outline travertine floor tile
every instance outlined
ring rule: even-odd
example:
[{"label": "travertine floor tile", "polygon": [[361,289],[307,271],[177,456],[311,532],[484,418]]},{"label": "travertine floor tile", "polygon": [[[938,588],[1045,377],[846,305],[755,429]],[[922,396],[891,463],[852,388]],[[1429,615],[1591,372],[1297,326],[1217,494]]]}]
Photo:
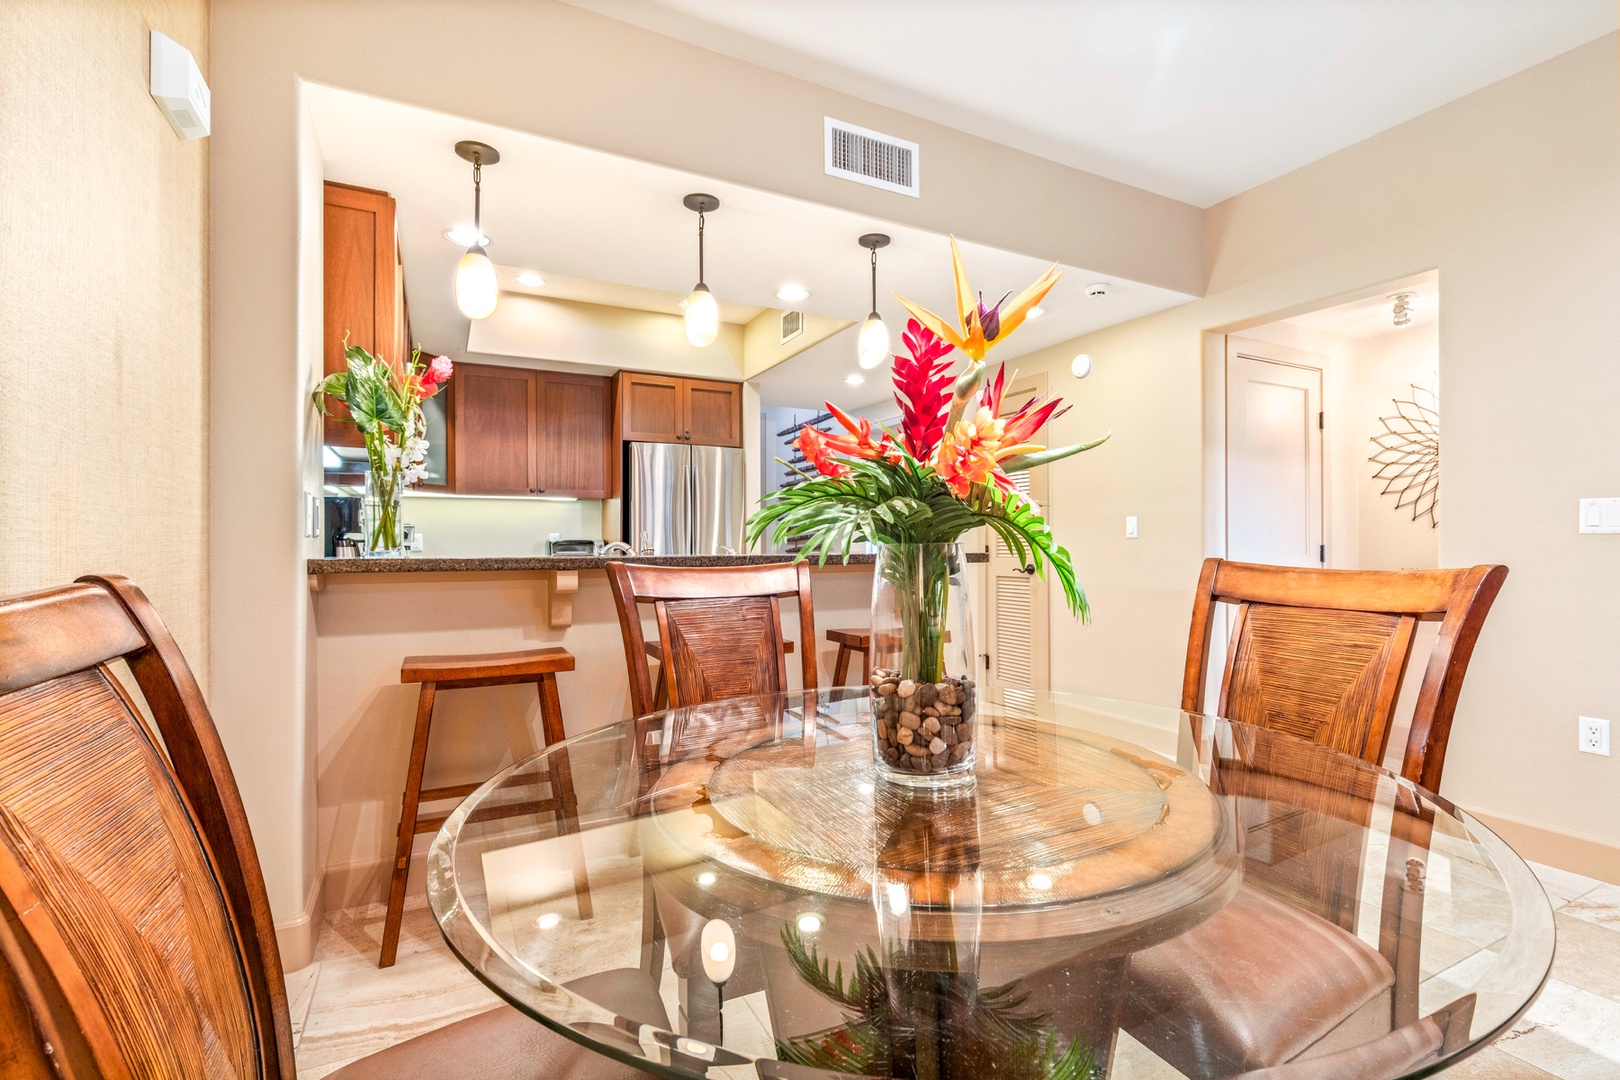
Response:
[{"label": "travertine floor tile", "polygon": [[294,1048],[298,1046],[313,999],[321,964],[318,960],[304,968],[285,975]]},{"label": "travertine floor tile", "polygon": [[1514,1028],[1494,1044],[1494,1048],[1537,1067],[1563,1080],[1611,1080],[1620,1075],[1620,1003],[1551,978],[1536,1003]]},{"label": "travertine floor tile", "polygon": [[1565,913],[1616,930],[1620,930],[1620,885],[1601,884],[1565,905],[1561,910]]},{"label": "travertine floor tile", "polygon": [[1464,1060],[1435,1075],[1446,1080],[1560,1080],[1556,1076],[1493,1047],[1487,1047]]},{"label": "travertine floor tile", "polygon": [[1553,977],[1584,990],[1620,1001],[1620,929],[1611,929],[1560,911],[1555,915],[1557,946],[1553,969]]},{"label": "travertine floor tile", "polygon": [[1526,862],[1541,882],[1555,908],[1584,895],[1603,884],[1598,880],[1534,862]]}]

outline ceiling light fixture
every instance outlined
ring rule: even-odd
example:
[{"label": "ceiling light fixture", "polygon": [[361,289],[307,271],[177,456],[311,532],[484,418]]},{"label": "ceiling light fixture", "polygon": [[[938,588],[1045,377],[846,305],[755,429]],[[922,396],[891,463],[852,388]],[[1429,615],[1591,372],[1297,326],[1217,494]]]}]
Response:
[{"label": "ceiling light fixture", "polygon": [[1412,323],[1412,304],[1413,294],[1404,292],[1393,295],[1393,325],[1397,327],[1404,327]]},{"label": "ceiling light fixture", "polygon": [[698,282],[687,299],[683,316],[686,336],[693,347],[705,347],[713,343],[719,332],[719,314],[717,304],[704,281],[704,240],[705,214],[718,209],[720,202],[714,195],[694,193],[683,198],[683,205],[698,214]]},{"label": "ceiling light fixture", "polygon": [[543,286],[545,283],[540,274],[532,271],[526,271],[517,275],[516,279],[518,283],[527,287],[535,288]]},{"label": "ceiling light fixture", "polygon": [[858,373],[850,373],[844,380],[847,385],[855,386],[863,384],[865,380],[863,376]]},{"label": "ceiling light fixture", "polygon": [[499,283],[495,269],[485,250],[488,240],[481,231],[481,168],[486,164],[493,165],[500,160],[499,152],[485,143],[474,141],[460,141],[455,146],[456,155],[472,163],[475,192],[473,234],[474,240],[458,263],[455,274],[455,291],[458,308],[469,319],[478,320],[486,318],[494,312],[499,299]]},{"label": "ceiling light fixture", "polygon": [[1036,305],[1029,310],[1026,315],[1026,320],[1031,320],[1038,319],[1046,313],[1046,309],[1038,305]]},{"label": "ceiling light fixture", "polygon": [[785,284],[776,291],[775,295],[779,300],[789,303],[800,303],[810,298],[811,292],[801,285],[793,284]]},{"label": "ceiling light fixture", "polygon": [[461,224],[443,231],[442,235],[456,246],[465,248],[477,245],[488,245],[490,241],[487,236],[482,235],[469,224]]},{"label": "ceiling light fixture", "polygon": [[1092,367],[1092,359],[1090,355],[1085,353],[1080,353],[1075,356],[1071,363],[1071,374],[1078,379],[1083,379],[1091,373]]},{"label": "ceiling light fixture", "polygon": [[890,334],[876,308],[877,276],[877,251],[892,242],[887,234],[869,233],[860,237],[858,243],[871,251],[871,309],[868,317],[860,329],[857,344],[857,355],[861,367],[867,369],[876,368],[890,359]]}]

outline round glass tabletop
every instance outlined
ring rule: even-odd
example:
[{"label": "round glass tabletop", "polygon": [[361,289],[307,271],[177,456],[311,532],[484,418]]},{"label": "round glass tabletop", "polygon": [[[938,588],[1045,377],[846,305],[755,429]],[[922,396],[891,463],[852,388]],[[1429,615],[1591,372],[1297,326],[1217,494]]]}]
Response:
[{"label": "round glass tabletop", "polygon": [[870,707],[863,687],[676,709],[574,737],[495,776],[450,815],[429,853],[428,896],[448,942],[465,964],[513,1006],[606,1056],[665,1077],[1089,1077],[1235,1076],[1269,1067],[1268,1077],[1425,1076],[1490,1041],[1527,1009],[1550,970],[1554,939],[1551,907],[1533,874],[1507,846],[1462,810],[1381,769],[1287,735],[1158,706],[1038,692],[982,701],[974,781],[935,791],[887,784],[873,769]]}]

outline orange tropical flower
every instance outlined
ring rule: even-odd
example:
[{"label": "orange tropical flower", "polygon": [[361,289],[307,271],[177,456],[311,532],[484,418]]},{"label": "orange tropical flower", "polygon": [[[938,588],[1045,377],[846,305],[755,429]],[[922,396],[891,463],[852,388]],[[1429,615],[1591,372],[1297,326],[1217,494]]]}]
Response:
[{"label": "orange tropical flower", "polygon": [[802,429],[794,445],[813,466],[824,476],[831,478],[840,478],[850,474],[850,468],[832,456],[833,447],[829,446],[829,436],[812,426],[806,425]]},{"label": "orange tropical flower", "polygon": [[972,419],[962,419],[942,437],[935,468],[939,475],[958,498],[966,498],[974,485],[989,481],[997,471],[997,454],[1005,434],[1005,424],[986,409],[980,408]]},{"label": "orange tropical flower", "polygon": [[823,402],[826,408],[850,434],[845,436],[824,435],[824,440],[828,448],[846,456],[867,459],[883,459],[892,464],[898,462],[901,454],[886,431],[875,444],[871,437],[871,423],[867,418],[855,419],[830,402]]},{"label": "orange tropical flower", "polygon": [[1061,276],[1062,268],[1056,263],[1007,306],[1005,297],[994,306],[986,308],[982,295],[974,292],[968,279],[956,239],[952,235],[951,244],[958,310],[959,327],[951,327],[945,320],[924,308],[900,297],[896,297],[920,323],[976,362],[981,362],[994,343],[1011,333],[1027,318],[1029,311],[1041,301]]}]

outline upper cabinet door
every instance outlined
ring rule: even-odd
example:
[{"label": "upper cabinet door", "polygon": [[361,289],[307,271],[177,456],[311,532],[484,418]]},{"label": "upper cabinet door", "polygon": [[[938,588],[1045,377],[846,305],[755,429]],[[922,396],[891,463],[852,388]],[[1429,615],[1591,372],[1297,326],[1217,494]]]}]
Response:
[{"label": "upper cabinet door", "polygon": [[[394,200],[385,193],[327,182],[325,186],[324,227],[324,374],[345,371],[344,340],[395,363],[399,362],[404,337],[403,284],[398,271]],[[354,424],[328,419],[325,424],[325,441],[329,444],[359,446],[364,442]],[[346,417],[346,409],[338,403],[333,411]]]},{"label": "upper cabinet door", "polygon": [[537,494],[536,379],[533,371],[472,364],[457,364],[454,376],[455,385],[452,403],[455,442],[453,460],[455,491],[460,494],[522,495]]},{"label": "upper cabinet door", "polygon": [[602,499],[608,497],[610,476],[610,380],[605,377],[548,372],[536,374],[538,459],[537,493],[589,499]]},{"label": "upper cabinet door", "polygon": [[683,431],[688,426],[683,417],[684,407],[681,380],[663,376],[634,373],[621,373],[619,380],[621,439],[630,442],[684,442]]},{"label": "upper cabinet door", "polygon": [[683,422],[682,441],[697,445],[741,447],[741,384],[700,380],[683,380]]}]

